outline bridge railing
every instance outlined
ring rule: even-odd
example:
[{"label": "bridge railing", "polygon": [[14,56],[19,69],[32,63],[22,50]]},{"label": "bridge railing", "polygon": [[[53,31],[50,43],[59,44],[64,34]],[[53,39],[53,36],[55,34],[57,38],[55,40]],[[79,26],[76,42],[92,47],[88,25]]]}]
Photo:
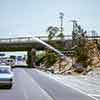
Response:
[{"label": "bridge railing", "polygon": [[[36,40],[32,37],[17,37],[15,38],[2,38],[0,39],[0,43],[13,43],[26,42],[36,42]],[[48,36],[35,36],[35,37],[40,39],[46,41],[48,40]],[[92,38],[96,39],[100,39],[100,36],[86,36],[86,38],[90,39],[94,39]],[[64,40],[72,39],[72,35],[64,35]],[[61,38],[59,37],[55,37],[51,40],[61,40]]]},{"label": "bridge railing", "polygon": [[[4,38],[0,39],[0,43],[14,43],[17,42],[15,43],[24,42],[36,42],[36,40],[32,37],[18,37],[16,38]],[[36,36],[36,38],[38,38],[42,40],[48,40],[48,37],[46,36]],[[54,37],[56,38],[53,38],[53,40],[60,40],[62,38],[58,37]],[[64,36],[64,40],[69,39],[67,38],[71,38],[71,36]]]},{"label": "bridge railing", "polygon": [[0,43],[12,43],[15,42],[13,43],[18,42],[22,42],[33,41],[32,37],[19,37],[17,38],[6,38],[0,39]]},{"label": "bridge railing", "polygon": [[[17,42],[15,43],[24,42],[36,42],[36,40],[32,37],[17,37],[15,38],[4,38],[0,39],[0,43],[14,43]],[[46,36],[36,36],[36,38],[38,38],[42,40],[48,40],[48,37]],[[64,38],[64,40],[72,39],[72,36],[70,35],[65,35]],[[96,37],[91,36],[87,36],[88,39],[93,39],[91,38],[100,39],[100,36],[94,36]],[[59,37],[54,37],[53,40],[61,40],[61,38]]]},{"label": "bridge railing", "polygon": [[[36,38],[38,38],[42,40],[47,40],[48,38],[48,36],[36,36]],[[64,39],[72,39],[72,35],[64,35]],[[56,36],[51,40],[60,40],[62,38],[60,37]]]}]

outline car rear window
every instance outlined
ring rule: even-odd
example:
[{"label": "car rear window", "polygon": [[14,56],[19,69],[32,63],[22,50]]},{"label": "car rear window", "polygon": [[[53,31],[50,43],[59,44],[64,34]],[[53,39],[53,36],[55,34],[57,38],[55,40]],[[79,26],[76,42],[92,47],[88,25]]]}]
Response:
[{"label": "car rear window", "polygon": [[0,74],[6,73],[10,73],[9,69],[4,68],[0,68]]}]

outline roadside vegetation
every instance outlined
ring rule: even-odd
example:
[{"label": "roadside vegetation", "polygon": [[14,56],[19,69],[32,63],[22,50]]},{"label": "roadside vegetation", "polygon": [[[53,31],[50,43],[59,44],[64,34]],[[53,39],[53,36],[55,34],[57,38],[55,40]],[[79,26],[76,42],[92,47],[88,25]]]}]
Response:
[{"label": "roadside vegetation", "polygon": [[[97,67],[100,67],[100,46],[97,40],[94,39],[90,40],[87,39],[86,34],[87,32],[82,29],[81,26],[76,23],[74,23],[74,25],[72,33],[73,35],[72,40],[72,44],[71,48],[65,48],[64,43],[64,33],[61,33],[57,31],[60,30],[56,27],[51,26],[47,28],[48,36],[48,44],[49,44],[58,49],[62,52],[66,52],[67,50],[75,52],[71,55],[73,56],[66,56],[66,58],[62,59],[63,58],[56,53],[47,48],[46,48],[44,52],[37,56],[37,64],[41,66],[41,70],[42,69],[46,71],[50,71],[55,73],[66,74],[70,74],[77,73],[86,74],[90,71]],[[53,41],[54,37],[55,39],[56,37],[60,37],[58,38],[63,42],[61,43],[56,42],[58,41]]]}]

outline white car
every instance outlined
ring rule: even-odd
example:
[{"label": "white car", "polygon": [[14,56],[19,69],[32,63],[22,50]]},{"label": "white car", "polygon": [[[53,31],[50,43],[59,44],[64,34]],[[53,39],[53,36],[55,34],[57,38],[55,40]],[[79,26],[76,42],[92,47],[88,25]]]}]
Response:
[{"label": "white car", "polygon": [[13,83],[13,76],[14,76],[12,71],[11,66],[5,65],[0,65],[0,86],[3,86],[1,85],[6,86],[8,86],[6,87],[10,89],[12,87]]},{"label": "white car", "polygon": [[13,66],[15,63],[14,59],[5,59],[6,66],[7,65]]}]

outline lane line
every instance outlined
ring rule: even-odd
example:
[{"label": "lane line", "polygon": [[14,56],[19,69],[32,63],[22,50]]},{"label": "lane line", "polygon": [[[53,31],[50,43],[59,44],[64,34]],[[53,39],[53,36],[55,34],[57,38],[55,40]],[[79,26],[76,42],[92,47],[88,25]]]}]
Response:
[{"label": "lane line", "polygon": [[[41,88],[39,84],[35,81],[35,82],[38,86],[38,87],[44,95],[48,97],[48,100],[55,100],[42,88]],[[34,81],[32,77],[27,71],[23,70],[26,74],[27,73],[28,78],[30,79],[33,84],[34,84]],[[27,100],[29,100],[28,98]]]},{"label": "lane line", "polygon": [[100,95],[96,94],[90,94],[88,95],[93,96],[100,97]]},{"label": "lane line", "polygon": [[19,83],[20,89],[23,95],[25,100],[29,100],[28,96],[25,90],[25,88],[23,88],[23,84],[21,83],[19,79],[20,78],[19,74],[20,76],[20,71],[21,70],[17,69],[19,72],[19,73],[18,75],[16,70],[15,69],[16,73],[15,71],[17,78],[16,76],[16,80],[18,78],[20,85]]},{"label": "lane line", "polygon": [[24,88],[23,89],[23,94],[25,98],[25,100],[29,100],[28,96]]},{"label": "lane line", "polygon": [[44,72],[42,72],[38,70],[35,70],[45,76],[47,76],[52,79],[56,80],[56,81],[61,83],[62,84],[71,88],[87,96],[94,99],[95,100],[100,100],[96,98],[92,96],[91,96],[88,94],[84,92],[77,88],[73,87],[72,86],[72,85],[65,84],[64,82],[61,82],[61,80],[57,78],[57,79],[53,77],[48,74],[47,74]]}]

